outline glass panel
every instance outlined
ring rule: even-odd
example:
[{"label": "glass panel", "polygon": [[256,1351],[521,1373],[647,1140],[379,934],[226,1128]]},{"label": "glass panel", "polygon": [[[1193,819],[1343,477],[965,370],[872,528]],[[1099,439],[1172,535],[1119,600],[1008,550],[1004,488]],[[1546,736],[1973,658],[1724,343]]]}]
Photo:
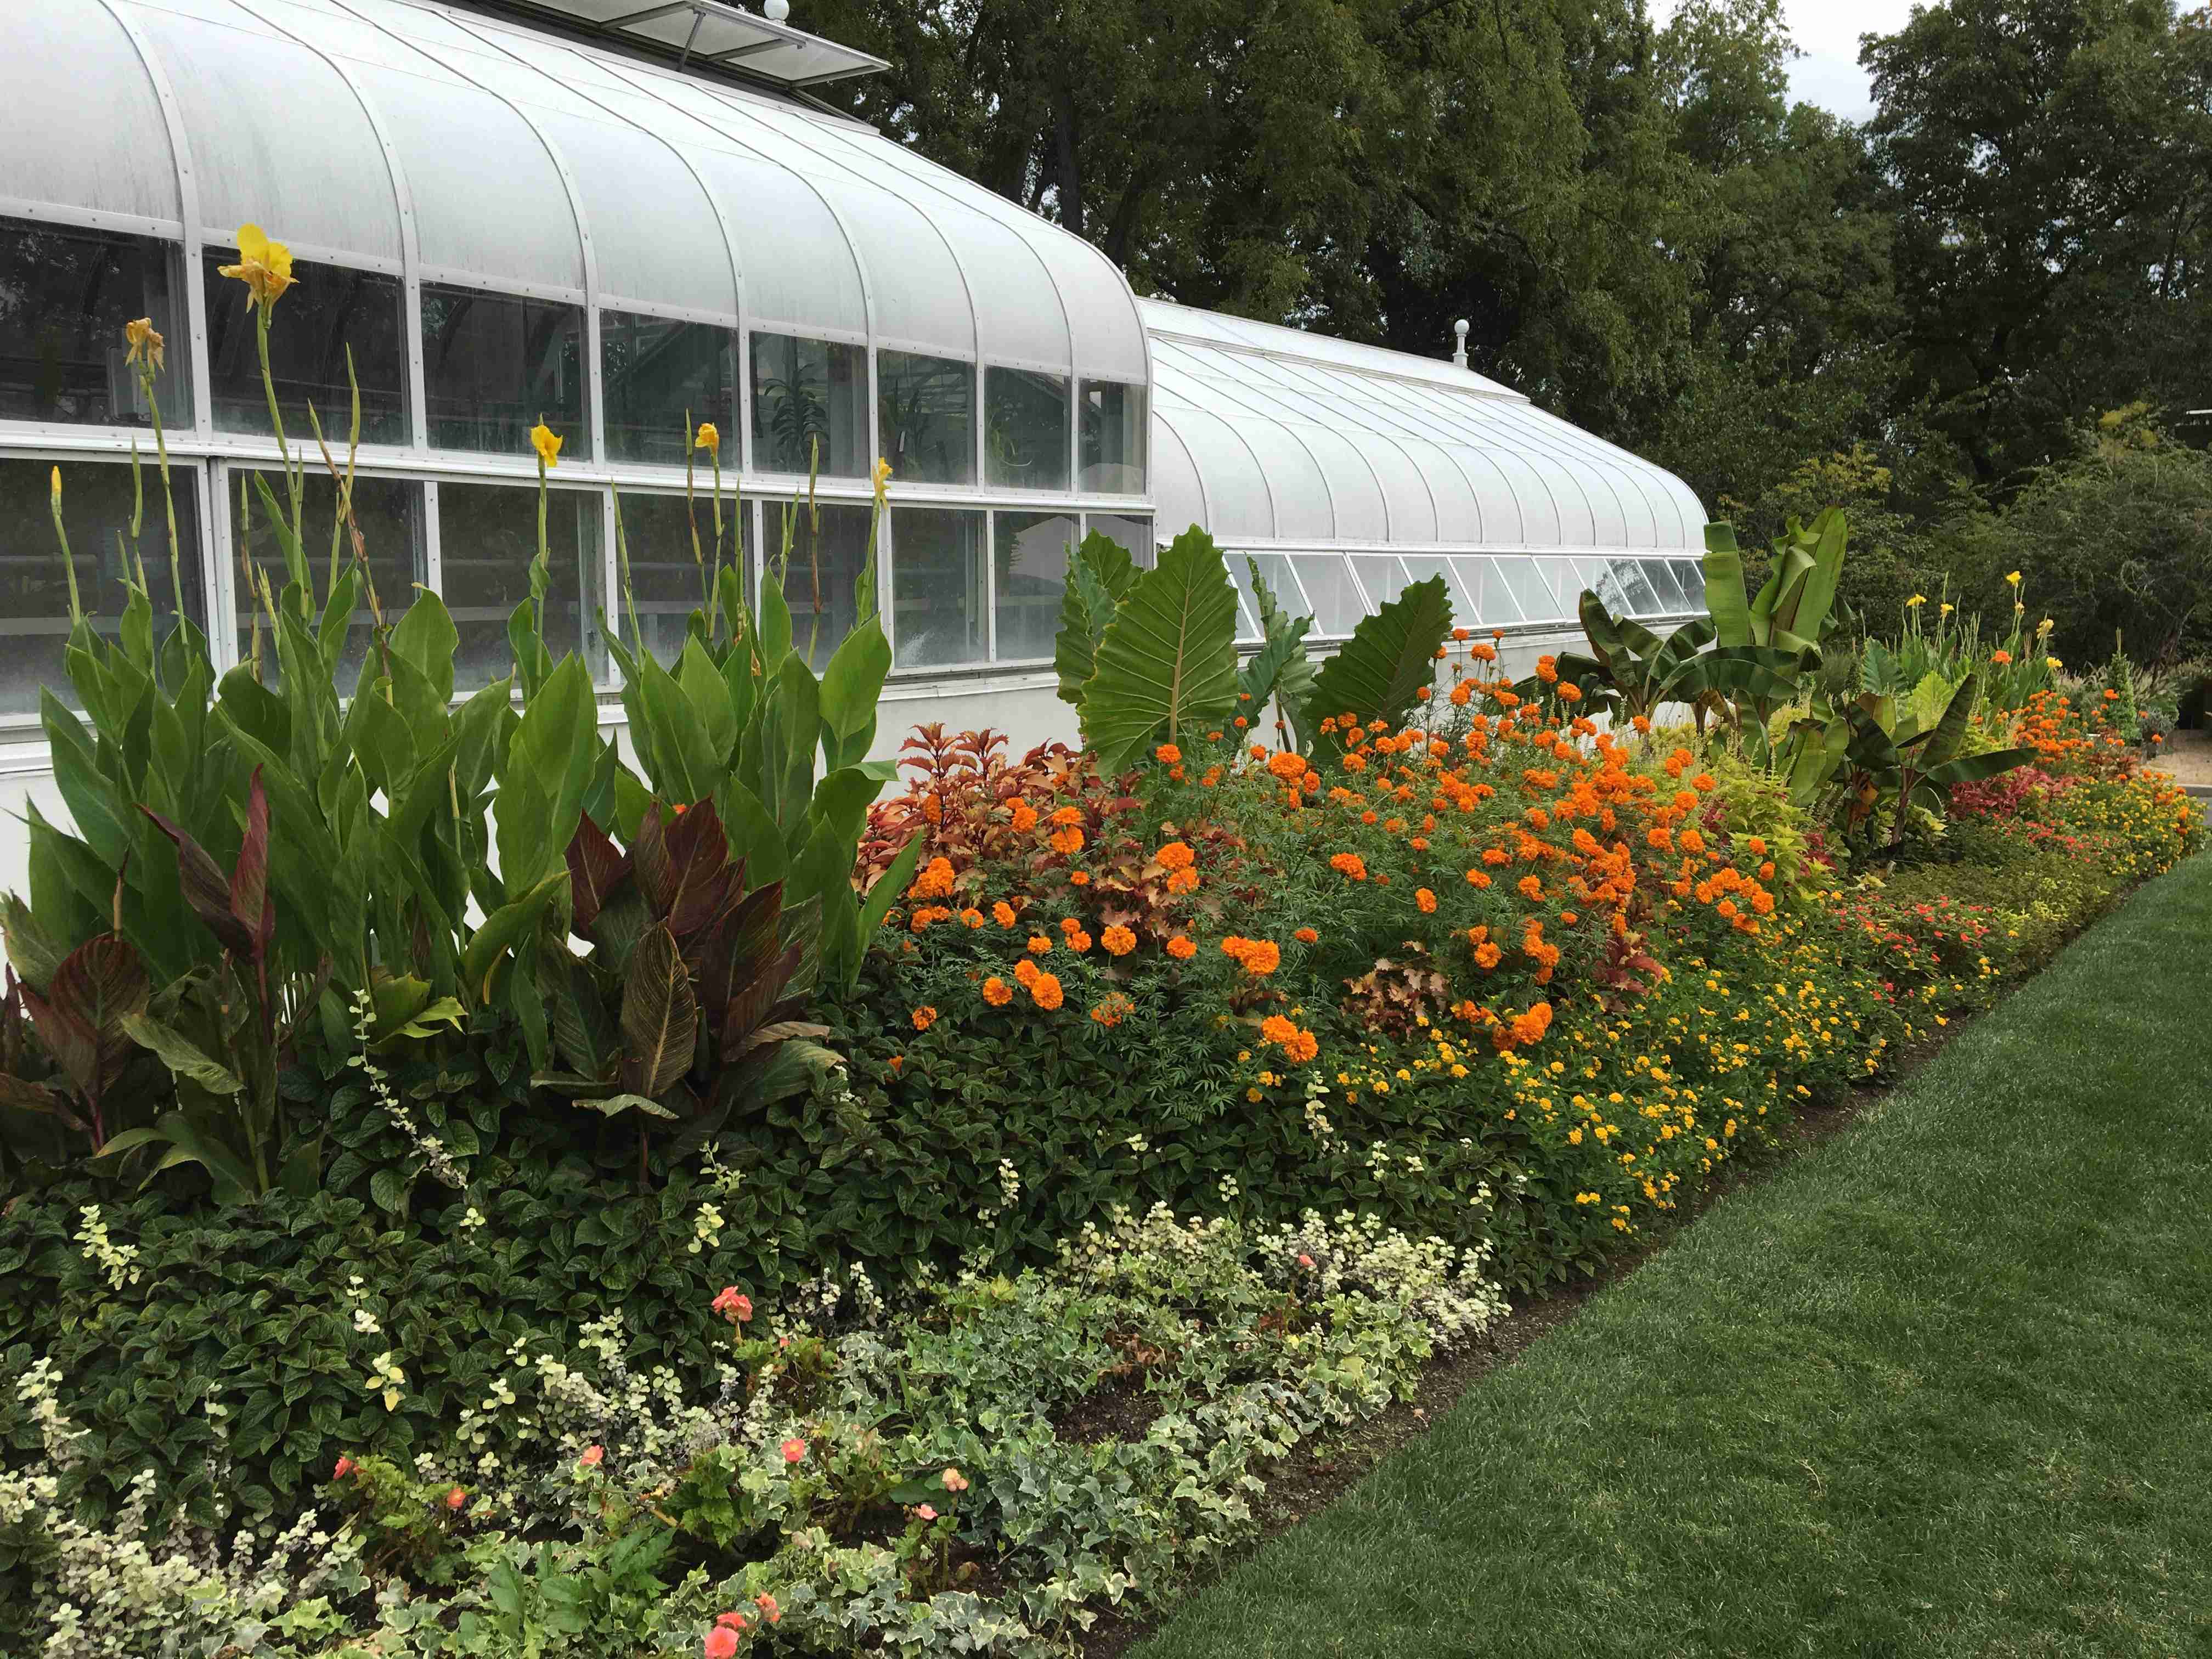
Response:
[{"label": "glass panel", "polygon": [[[1085,514],[1086,533],[1095,532],[1105,535],[1127,550],[1139,568],[1152,568],[1158,562],[1151,519],[1097,514]],[[1241,568],[1242,556],[1232,553],[1226,556],[1230,564]]]},{"label": "glass panel", "polygon": [[906,482],[970,484],[975,481],[974,410],[976,370],[971,363],[893,351],[880,351],[878,356],[878,428],[883,454],[891,463],[893,478]]},{"label": "glass panel", "polygon": [[[726,472],[735,473],[741,463],[737,402],[737,334],[726,327],[609,311],[601,313],[601,372],[607,449],[610,459],[682,466],[686,456],[686,427],[711,423],[717,428],[719,463]],[[715,456],[699,450],[695,457],[699,472],[709,471]]]},{"label": "glass panel", "polygon": [[1068,381],[1067,377],[993,365],[986,370],[987,480],[992,486],[1045,490],[1064,490],[1068,484]]},{"label": "glass panel", "polygon": [[[397,277],[331,265],[295,261],[295,284],[278,301],[269,335],[271,374],[289,439],[312,447],[313,434],[304,408],[311,403],[334,455],[345,445],[351,422],[347,355],[349,348],[361,402],[362,442],[399,446],[409,442],[404,343],[404,283]],[[234,249],[207,252],[204,260],[214,424],[219,430],[268,434],[272,429],[258,358],[258,330],[243,283],[220,275],[218,267],[238,263]]]},{"label": "glass panel", "polygon": [[996,660],[1011,661],[1050,659],[1054,653],[1069,546],[1078,537],[1077,521],[1073,515],[1003,512],[995,514],[996,609]]},{"label": "glass panel", "polygon": [[1523,615],[1492,560],[1477,556],[1455,556],[1450,562],[1470,599],[1470,627],[1492,629],[1516,624],[1524,620]]},{"label": "glass panel", "polygon": [[[1277,553],[1252,556],[1262,582],[1267,585],[1277,605],[1294,619],[1310,615],[1312,611],[1286,556]],[[1236,555],[1231,556],[1238,581],[1244,584],[1249,576],[1243,555]],[[1256,598],[1252,607],[1255,622],[1260,615]]]},{"label": "glass panel", "polygon": [[1637,617],[1648,617],[1657,613],[1661,608],[1657,596],[1636,561],[1616,557],[1607,562],[1611,574],[1626,597],[1629,613]]},{"label": "glass panel", "polygon": [[682,654],[689,613],[702,605],[713,571],[735,561],[744,577],[748,599],[752,594],[750,505],[726,495],[721,504],[718,562],[714,501],[703,491],[688,503],[682,495],[623,491],[617,501],[629,588],[609,610],[621,634],[667,665]]},{"label": "glass panel", "polygon": [[1262,637],[1258,623],[1260,610],[1244,554],[1231,552],[1225,555],[1225,562],[1238,594],[1240,639],[1257,640]]},{"label": "glass panel", "polygon": [[[529,593],[529,565],[537,555],[537,490],[528,488],[447,483],[437,489],[442,595],[459,631],[455,692],[470,692],[511,672],[512,657],[506,632],[510,613]],[[600,495],[595,491],[554,489],[549,493],[547,522],[551,585],[543,631],[547,649],[556,659],[580,649],[596,682],[605,678],[605,653],[595,615],[601,603]]]},{"label": "glass panel", "polygon": [[771,562],[781,556],[786,525],[790,526],[790,554],[782,588],[793,617],[793,643],[818,673],[857,620],[857,584],[866,561],[872,507],[859,505],[822,505],[814,509],[774,502],[767,504],[763,528]]},{"label": "glass panel", "polygon": [[1657,595],[1660,611],[1668,613],[1678,612],[1685,609],[1685,601],[1667,563],[1657,560],[1638,561],[1640,568]]},{"label": "glass panel", "polygon": [[1701,613],[1706,610],[1705,580],[1700,562],[1695,559],[1681,559],[1663,562],[1682,589],[1686,608]]},{"label": "glass panel", "polygon": [[1089,493],[1143,495],[1146,487],[1146,448],[1148,435],[1146,390],[1142,386],[1087,381],[1083,384],[1079,420],[1080,456],[1079,489]]},{"label": "glass panel", "polygon": [[1333,554],[1294,556],[1292,560],[1315,616],[1315,631],[1323,635],[1349,635],[1366,614],[1342,556]]},{"label": "glass panel", "polygon": [[1447,594],[1451,608],[1453,626],[1473,627],[1480,616],[1473,594],[1450,560],[1438,555],[1403,555],[1403,562],[1413,582],[1423,581],[1442,574],[1445,578]]},{"label": "glass panel", "polygon": [[[72,708],[79,705],[64,670],[64,650],[70,628],[69,579],[54,538],[49,499],[52,465],[46,461],[0,460],[0,714],[36,714],[41,687],[50,687]],[[120,583],[126,568],[117,539],[128,534],[134,504],[131,469],[125,465],[71,461],[64,465],[64,511],[81,603],[99,632],[113,638],[125,599]],[[146,468],[147,500],[138,554],[144,566],[158,643],[173,630],[175,606],[166,516],[154,468]],[[196,473],[186,468],[173,474],[179,544],[177,552],[189,616],[205,626],[194,490]]]},{"label": "glass panel", "polygon": [[866,352],[862,347],[757,331],[751,336],[753,463],[758,471],[804,475],[815,466],[824,476],[863,477],[869,473]]},{"label": "glass panel", "polygon": [[1571,562],[1579,579],[1580,587],[1593,592],[1611,614],[1629,614],[1632,611],[1623,583],[1609,568],[1608,562],[1601,558],[1577,557]]},{"label": "glass panel", "polygon": [[1353,556],[1352,562],[1370,605],[1376,608],[1396,599],[1408,583],[1408,579],[1398,558],[1393,556]]},{"label": "glass panel", "polygon": [[892,512],[892,589],[894,595],[896,665],[902,668],[982,662],[988,659],[988,609],[984,555],[986,536],[984,513],[900,507]]},{"label": "glass panel", "polygon": [[1532,622],[1563,619],[1572,612],[1572,600],[1560,599],[1547,582],[1537,561],[1522,556],[1498,556],[1493,558],[1494,564],[1526,620]]},{"label": "glass panel", "polygon": [[[354,519],[360,530],[374,596],[387,624],[396,623],[416,597],[414,585],[425,579],[422,551],[422,486],[417,482],[357,476],[352,492]],[[256,471],[235,467],[228,471],[226,486],[231,497],[234,554],[268,570],[272,588],[280,592],[284,583],[283,554],[252,481]],[[305,550],[319,583],[325,579],[336,510],[336,483],[327,475],[309,472],[304,495]],[[373,613],[365,592],[356,609],[337,679],[340,696],[352,696],[372,638]],[[250,657],[254,605],[241,602],[237,619],[240,658]],[[264,614],[263,680],[272,687],[279,682],[276,654]],[[286,501],[283,473],[269,469],[258,473],[279,504]],[[341,557],[351,556],[349,538],[341,546]]]},{"label": "glass panel", "polygon": [[1571,616],[1579,617],[1581,592],[1603,577],[1602,561],[1575,561],[1562,557],[1536,560],[1538,570],[1558,596],[1562,611]]},{"label": "glass panel", "polygon": [[591,446],[584,418],[585,319],[580,307],[424,283],[421,290],[429,443],[434,447],[521,454],[531,453],[528,433],[541,418],[562,440],[567,455],[588,458]]},{"label": "glass panel", "polygon": [[189,344],[169,246],[151,239],[0,219],[0,420],[138,427],[150,426],[150,412],[141,404],[136,368],[126,365],[125,323],[147,316],[167,342],[168,367],[155,381],[164,421],[173,429],[187,422],[190,413]]}]

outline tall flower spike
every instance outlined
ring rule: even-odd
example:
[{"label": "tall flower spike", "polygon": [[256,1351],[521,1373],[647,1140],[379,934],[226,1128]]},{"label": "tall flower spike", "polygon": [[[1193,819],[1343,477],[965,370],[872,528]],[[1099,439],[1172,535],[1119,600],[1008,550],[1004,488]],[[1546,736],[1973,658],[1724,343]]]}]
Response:
[{"label": "tall flower spike", "polygon": [[294,283],[292,254],[285,244],[270,238],[259,226],[249,222],[240,227],[237,238],[241,259],[238,264],[219,267],[219,274],[243,282],[250,291],[250,307],[258,306],[265,313]]}]

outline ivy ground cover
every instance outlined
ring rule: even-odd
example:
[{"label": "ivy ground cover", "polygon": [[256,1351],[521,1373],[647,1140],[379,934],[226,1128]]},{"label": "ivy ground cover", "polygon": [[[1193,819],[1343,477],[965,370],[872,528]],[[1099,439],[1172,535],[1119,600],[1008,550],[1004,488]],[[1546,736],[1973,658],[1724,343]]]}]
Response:
[{"label": "ivy ground cover", "polygon": [[2145,889],[1837,1140],[1711,1213],[1670,1249],[1466,1396],[1429,1437],[1391,1461],[1345,1501],[1200,1597],[1140,1655],[1358,1656],[1870,1653],[2146,1656],[2199,1651],[2212,1635],[2211,1446],[2202,1433],[2212,1255],[2189,1195],[2212,1177],[2206,1131],[2212,1074],[2202,1013],[2212,988],[2212,862],[2200,857]]}]

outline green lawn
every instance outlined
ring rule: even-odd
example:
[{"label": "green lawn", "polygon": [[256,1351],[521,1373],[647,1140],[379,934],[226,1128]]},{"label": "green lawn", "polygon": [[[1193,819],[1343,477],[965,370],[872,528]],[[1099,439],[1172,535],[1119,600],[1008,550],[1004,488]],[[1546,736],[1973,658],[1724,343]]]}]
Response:
[{"label": "green lawn", "polygon": [[1649,1264],[1464,1396],[1451,1413],[1342,1500],[1192,1601],[1137,1659],[1331,1655],[2156,1656],[2212,1653],[2212,863],[2209,854],[2143,890],[1848,1132],[1702,1218]]}]

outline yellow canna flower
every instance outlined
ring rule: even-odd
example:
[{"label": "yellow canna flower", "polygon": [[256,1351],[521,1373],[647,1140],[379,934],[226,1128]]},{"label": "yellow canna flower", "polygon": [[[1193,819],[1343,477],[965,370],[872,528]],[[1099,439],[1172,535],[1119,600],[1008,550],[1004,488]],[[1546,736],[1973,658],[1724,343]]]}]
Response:
[{"label": "yellow canna flower", "polygon": [[62,499],[63,489],[62,477],[58,465],[54,465],[51,471],[50,502],[58,508]]},{"label": "yellow canna flower", "polygon": [[1955,610],[1955,606],[1952,604],[1948,602],[1941,605],[1940,609],[1941,615],[1947,617]]},{"label": "yellow canna flower", "polygon": [[2055,620],[2046,616],[2039,625],[2038,631],[2039,635],[2047,635],[2055,628]]},{"label": "yellow canna flower", "polygon": [[1927,598],[1924,594],[1916,593],[1908,599],[1906,604],[1909,608],[1915,608],[1923,605],[1927,601]]},{"label": "yellow canna flower", "polygon": [[2061,660],[2054,656],[2046,656],[2045,660],[2046,667],[2055,672],[2063,667]]},{"label": "yellow canna flower", "polygon": [[219,268],[221,275],[245,282],[250,291],[249,309],[257,304],[266,313],[295,282],[292,273],[292,255],[287,246],[267,236],[259,226],[249,223],[240,226],[237,237],[240,255],[240,264]]},{"label": "yellow canna flower", "polygon": [[164,368],[165,337],[153,328],[149,316],[133,320],[125,324],[125,333],[130,349],[126,360],[126,364],[137,364],[143,357],[154,372],[158,373]]},{"label": "yellow canna flower", "polygon": [[719,449],[720,437],[718,428],[713,422],[702,422],[696,430],[694,441],[696,449],[706,451],[714,451]]},{"label": "yellow canna flower", "polygon": [[2007,574],[2006,579],[2008,584],[2017,588],[2022,580],[2022,572],[2016,569]]},{"label": "yellow canna flower", "polygon": [[542,419],[532,428],[529,435],[532,447],[538,455],[543,466],[550,469],[557,465],[557,458],[562,445],[562,440],[547,427]]},{"label": "yellow canna flower", "polygon": [[873,480],[875,500],[878,506],[884,505],[886,498],[886,484],[892,473],[892,469],[887,459],[879,457],[874,471]]}]

